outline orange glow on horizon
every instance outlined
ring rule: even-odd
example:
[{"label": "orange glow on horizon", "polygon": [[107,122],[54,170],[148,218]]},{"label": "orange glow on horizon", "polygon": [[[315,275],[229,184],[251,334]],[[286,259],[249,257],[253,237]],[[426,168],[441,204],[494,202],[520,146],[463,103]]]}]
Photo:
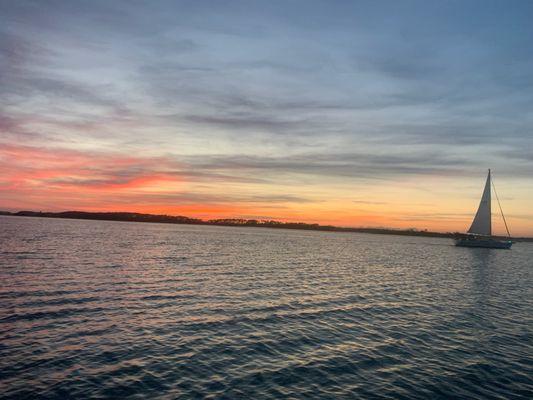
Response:
[{"label": "orange glow on horizon", "polygon": [[[3,172],[0,178],[0,209],[47,211],[119,211],[174,215],[205,219],[236,218],[314,223],[350,227],[418,228],[445,232],[466,230],[477,205],[475,197],[466,204],[461,197],[444,201],[430,192],[415,194],[424,200],[424,205],[412,201],[414,194],[409,183],[390,189],[378,187],[366,191],[380,201],[351,201],[352,191],[340,188],[330,188],[323,197],[316,197],[312,189],[290,187],[295,199],[269,195],[287,192],[288,186],[220,181],[199,177],[197,171],[188,171],[179,163],[169,157],[137,157],[111,153],[89,153],[71,150],[0,144],[0,166]],[[516,235],[533,235],[528,219],[515,217],[511,214],[507,219]],[[452,214],[442,214],[442,209],[459,210]]]}]

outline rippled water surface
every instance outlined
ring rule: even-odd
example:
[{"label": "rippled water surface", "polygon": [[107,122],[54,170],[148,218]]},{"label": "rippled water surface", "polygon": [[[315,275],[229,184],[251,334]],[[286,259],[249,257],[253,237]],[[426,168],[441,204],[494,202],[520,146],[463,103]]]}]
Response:
[{"label": "rippled water surface", "polygon": [[0,397],[21,399],[31,397],[62,398],[107,397],[268,399],[288,398],[531,398],[533,387],[533,244],[519,243],[510,251],[452,247],[451,240],[392,236],[244,228],[0,217]]}]

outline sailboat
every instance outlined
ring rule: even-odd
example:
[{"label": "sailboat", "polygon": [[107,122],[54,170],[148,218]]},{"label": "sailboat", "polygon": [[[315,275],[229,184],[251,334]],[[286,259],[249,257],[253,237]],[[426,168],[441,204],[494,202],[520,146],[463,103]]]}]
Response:
[{"label": "sailboat", "polygon": [[[471,226],[466,235],[459,238],[455,241],[456,246],[467,247],[478,247],[500,249],[510,249],[513,243],[511,239],[508,227],[491,177],[491,170],[489,169],[483,193],[478,209]],[[509,240],[502,240],[492,237],[492,230],[491,206],[491,186],[493,187],[502,217],[508,234]]]}]

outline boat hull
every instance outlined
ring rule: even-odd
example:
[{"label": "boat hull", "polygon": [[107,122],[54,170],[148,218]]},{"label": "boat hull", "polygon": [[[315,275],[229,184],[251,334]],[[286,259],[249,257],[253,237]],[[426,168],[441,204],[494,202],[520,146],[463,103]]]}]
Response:
[{"label": "boat hull", "polygon": [[503,249],[510,249],[513,243],[512,241],[501,241],[493,239],[487,238],[463,238],[455,240],[455,245],[461,247],[471,247],[482,248]]}]

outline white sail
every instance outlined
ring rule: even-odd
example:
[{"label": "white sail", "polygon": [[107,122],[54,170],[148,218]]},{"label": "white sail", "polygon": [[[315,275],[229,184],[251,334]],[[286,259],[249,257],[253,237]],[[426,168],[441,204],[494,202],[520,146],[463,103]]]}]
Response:
[{"label": "white sail", "polygon": [[476,214],[468,233],[489,236],[491,235],[491,175],[489,170],[485,186],[481,200]]}]

